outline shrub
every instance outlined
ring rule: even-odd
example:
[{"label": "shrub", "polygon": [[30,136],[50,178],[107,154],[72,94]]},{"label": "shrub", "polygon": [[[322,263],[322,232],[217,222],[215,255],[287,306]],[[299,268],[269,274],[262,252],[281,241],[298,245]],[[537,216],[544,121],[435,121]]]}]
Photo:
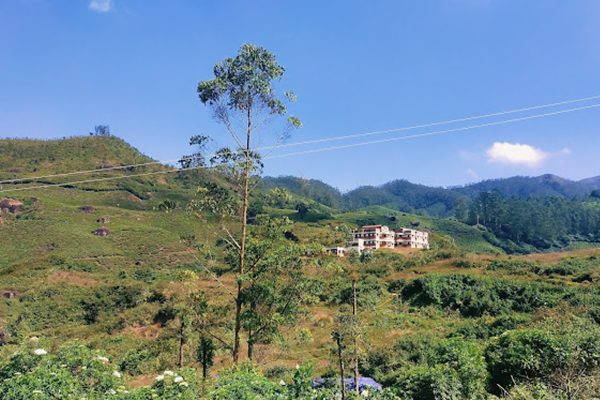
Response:
[{"label": "shrub", "polygon": [[548,380],[555,376],[568,371],[575,372],[575,376],[582,376],[591,373],[600,366],[600,330],[589,326],[568,326],[559,328],[547,327],[540,329],[527,329],[510,331],[493,340],[489,345],[486,351],[486,357],[492,378],[493,389],[500,387],[508,388],[515,382],[539,379]]},{"label": "shrub", "polygon": [[217,381],[214,389],[209,393],[208,398],[212,400],[259,400],[284,399],[285,390],[282,386],[272,382],[246,364],[239,367],[222,373]]},{"label": "shrub", "polygon": [[481,278],[466,275],[455,274],[451,275],[431,275],[416,279],[406,285],[402,291],[402,297],[412,304],[420,306],[433,305],[460,311],[463,316],[478,317],[485,314],[496,315],[507,311],[530,312],[543,307],[554,306],[564,295],[563,290],[537,284],[527,284]]}]

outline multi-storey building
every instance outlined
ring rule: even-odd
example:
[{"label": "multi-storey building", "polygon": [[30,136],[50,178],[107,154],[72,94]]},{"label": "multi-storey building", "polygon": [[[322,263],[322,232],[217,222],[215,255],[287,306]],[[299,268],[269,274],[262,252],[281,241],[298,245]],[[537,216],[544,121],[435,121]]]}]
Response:
[{"label": "multi-storey building", "polygon": [[429,249],[428,232],[425,232],[412,229],[401,228],[395,231],[395,247],[407,247],[425,249]]},{"label": "multi-storey building", "polygon": [[373,250],[381,248],[393,248],[395,245],[395,232],[384,225],[368,225],[360,228],[352,233],[353,237],[352,241],[350,243],[350,247],[359,247],[360,242],[361,240],[364,248]]},{"label": "multi-storey building", "polygon": [[352,239],[348,244],[348,249],[360,253],[365,250],[374,250],[382,248],[396,248],[407,247],[421,249],[429,249],[428,233],[427,232],[404,228],[400,228],[396,230],[392,230],[384,225],[366,225],[352,232]]}]

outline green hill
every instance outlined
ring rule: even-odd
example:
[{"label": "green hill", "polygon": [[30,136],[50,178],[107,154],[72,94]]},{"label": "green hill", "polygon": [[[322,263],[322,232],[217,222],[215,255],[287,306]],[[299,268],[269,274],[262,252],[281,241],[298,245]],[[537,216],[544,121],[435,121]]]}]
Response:
[{"label": "green hill", "polygon": [[65,139],[50,140],[18,139],[0,139],[0,180],[12,179],[39,175],[63,173],[73,171],[98,169],[103,167],[142,163],[154,161],[149,157],[144,155],[124,141],[114,136],[90,136],[88,137],[76,137]]}]

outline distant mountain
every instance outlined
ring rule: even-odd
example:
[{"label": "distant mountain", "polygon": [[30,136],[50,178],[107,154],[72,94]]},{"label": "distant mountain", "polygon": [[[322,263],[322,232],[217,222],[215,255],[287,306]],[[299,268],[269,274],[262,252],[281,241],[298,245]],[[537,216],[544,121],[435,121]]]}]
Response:
[{"label": "distant mountain", "polygon": [[307,179],[291,176],[281,176],[279,177],[264,177],[262,181],[263,187],[268,190],[277,187],[285,188],[292,193],[309,198],[327,206],[340,209],[344,207],[344,200],[343,196],[339,190],[319,180],[313,179]]},{"label": "distant mountain", "polygon": [[501,179],[488,180],[466,186],[449,188],[431,187],[414,183],[404,180],[395,180],[379,186],[363,186],[343,194],[337,189],[321,181],[313,179],[305,179],[289,176],[264,178],[265,188],[283,187],[293,193],[306,197],[334,208],[354,210],[370,206],[383,206],[405,212],[423,213],[439,217],[452,215],[456,204],[461,201],[468,201],[482,192],[496,191],[506,197],[516,197],[524,199],[534,197],[560,197],[564,198],[581,197],[587,197],[595,190],[600,189],[600,176],[577,181],[573,181],[554,175],[547,174],[536,177],[524,177],[520,176]]},{"label": "distant mountain", "polygon": [[473,197],[482,192],[489,191],[497,191],[504,196],[509,197],[529,198],[530,197],[577,197],[588,196],[594,190],[600,188],[600,177],[591,178],[578,181],[573,181],[554,175],[547,174],[536,177],[526,177],[520,176],[502,179],[488,180],[462,187],[455,187],[450,190]]},{"label": "distant mountain", "polygon": [[594,177],[583,179],[577,182],[581,183],[580,184],[593,186],[594,187],[600,187],[600,176],[595,176],[597,177]]},{"label": "distant mountain", "polygon": [[446,216],[452,213],[454,206],[460,199],[465,197],[465,195],[442,188],[426,186],[409,182],[405,180],[395,180],[378,187],[367,186],[358,188],[349,192],[344,195],[346,206],[350,209],[356,209],[372,205],[380,205],[406,212],[423,212],[433,216]]}]

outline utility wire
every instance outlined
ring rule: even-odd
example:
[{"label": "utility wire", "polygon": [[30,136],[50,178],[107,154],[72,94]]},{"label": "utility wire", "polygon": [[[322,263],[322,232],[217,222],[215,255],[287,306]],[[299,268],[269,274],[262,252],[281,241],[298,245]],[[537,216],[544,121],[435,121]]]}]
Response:
[{"label": "utility wire", "polygon": [[572,112],[596,108],[600,107],[600,103],[592,105],[570,109],[547,113],[505,120],[498,121],[476,125],[437,131],[427,132],[423,133],[390,138],[356,143],[345,145],[333,146],[321,148],[282,154],[268,157],[268,159],[287,158],[287,157],[303,155],[350,148],[382,143],[411,139],[430,136],[459,132],[473,129],[500,125],[528,120],[540,118]]},{"label": "utility wire", "polygon": [[587,101],[600,99],[600,95],[583,98],[533,106],[517,109],[467,117],[442,121],[424,124],[405,127],[359,133],[347,135],[329,137],[299,142],[285,143],[276,145],[259,147],[255,150],[275,149],[280,148],[289,147],[335,141],[353,138],[369,136],[404,131],[449,124],[487,118],[492,117],[534,110]]},{"label": "utility wire", "polygon": [[[415,129],[468,121],[534,110],[593,100],[600,99],[600,96],[593,96],[583,98],[539,105],[499,112],[461,118],[405,127],[347,135],[327,137],[319,139],[289,143],[281,143],[274,145],[259,147],[254,150],[263,150],[283,148],[341,140],[397,132],[406,131]],[[14,183],[26,181],[34,181],[48,178],[63,177],[96,173],[117,170],[121,170],[152,165],[166,164],[183,161],[192,161],[199,157],[191,157],[185,157],[169,160],[155,161],[126,165],[63,173],[5,180],[1,180],[0,184]]]},{"label": "utility wire", "polygon": [[[263,159],[275,159],[323,152],[388,142],[445,134],[492,126],[494,126],[557,115],[578,111],[586,110],[600,107],[600,103],[590,105],[547,113],[533,115],[522,117],[463,127],[404,136],[350,144],[346,145],[334,146],[303,151],[288,153],[266,157]],[[62,187],[77,184],[89,183],[147,176],[187,171],[203,168],[214,168],[219,166],[219,165],[208,167],[201,166],[144,173],[91,179],[61,183],[40,185],[14,189],[0,190],[0,192],[14,192],[27,190],[40,189],[55,187]]]},{"label": "utility wire", "polygon": [[41,176],[18,178],[0,181],[0,184],[15,183],[25,181],[33,181],[50,178],[89,174],[117,170],[121,170],[145,166],[161,164],[166,164],[174,162],[195,160],[200,157],[184,157],[171,160],[154,161],[142,163],[110,167],[93,169],[94,170],[85,170]]}]

